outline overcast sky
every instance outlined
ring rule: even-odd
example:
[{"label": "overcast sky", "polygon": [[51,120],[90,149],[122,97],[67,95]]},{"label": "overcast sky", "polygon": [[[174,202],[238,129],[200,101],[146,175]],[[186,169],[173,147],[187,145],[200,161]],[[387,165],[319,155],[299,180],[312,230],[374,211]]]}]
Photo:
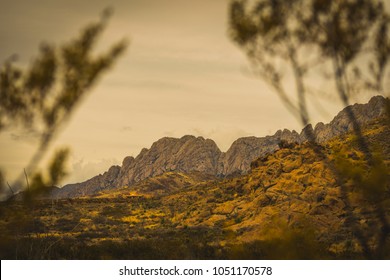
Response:
[{"label": "overcast sky", "polygon": [[[275,94],[259,80],[248,74],[248,62],[244,54],[228,37],[228,0],[222,0],[159,0],[71,1],[37,0],[0,0],[0,64],[13,54],[17,53],[21,64],[29,63],[37,52],[39,44],[44,41],[60,44],[77,35],[81,27],[99,18],[100,11],[111,5],[115,11],[98,48],[103,50],[113,42],[125,37],[131,42],[127,51],[118,61],[114,68],[103,77],[74,115],[71,121],[61,133],[53,147],[68,146],[73,151],[69,170],[74,172],[66,182],[81,181],[106,170],[111,164],[121,164],[123,158],[129,155],[136,156],[144,146],[149,148],[152,143],[165,136],[180,137],[187,134],[213,139],[222,150],[226,151],[236,138],[246,136],[263,136],[275,133],[279,129],[287,128],[301,131],[301,125],[286,109]],[[9,130],[0,134],[0,166],[6,173],[7,179],[11,181],[25,166],[35,144],[26,134],[19,131]],[[329,122],[341,108],[338,102],[325,103],[325,110],[313,110],[312,122]],[[319,81],[319,88],[327,83]]]}]

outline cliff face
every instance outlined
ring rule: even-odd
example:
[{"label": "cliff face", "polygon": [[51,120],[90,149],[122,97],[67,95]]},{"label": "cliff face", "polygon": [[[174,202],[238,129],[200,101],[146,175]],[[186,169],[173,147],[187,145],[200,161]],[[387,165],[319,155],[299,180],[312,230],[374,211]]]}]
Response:
[{"label": "cliff face", "polygon": [[249,170],[251,162],[257,158],[273,152],[279,148],[279,144],[282,139],[293,142],[296,142],[298,135],[295,131],[291,132],[289,130],[279,131],[272,136],[260,137],[246,137],[237,139],[232,145],[227,152],[222,154],[220,158],[218,173],[219,175],[226,176],[245,173]]},{"label": "cliff face", "polygon": [[220,177],[249,172],[251,163],[256,159],[279,149],[281,141],[288,144],[301,143],[307,141],[307,131],[311,129],[317,143],[323,143],[335,137],[352,131],[352,124],[347,114],[353,113],[358,124],[362,125],[373,119],[385,114],[386,100],[382,96],[372,97],[368,104],[355,104],[344,109],[328,124],[318,123],[314,128],[310,125],[306,126],[299,135],[296,131],[280,130],[271,136],[261,137],[246,137],[237,139],[226,153],[221,152],[213,140],[188,135],[179,139],[166,137],[157,141],[148,149],[144,148],[137,157],[126,157],[123,161],[122,166],[113,166],[106,172],[81,183],[67,185],[55,193],[56,197],[74,197],[94,194],[102,190],[131,185],[148,178],[160,175],[166,172],[173,171],[186,173],[197,172]]},{"label": "cliff face", "polygon": [[217,174],[218,163],[221,153],[214,141],[200,137],[196,137],[187,135],[179,139],[166,137],[159,140],[152,145],[150,149],[143,149],[139,155],[135,159],[131,157],[127,157],[123,162],[122,168],[116,181],[116,186],[122,186],[129,185],[147,178],[157,176],[169,171],[188,172],[194,171],[209,174]]},{"label": "cliff face", "polygon": [[[132,157],[126,157],[123,161],[121,167],[117,166],[113,166],[106,172],[81,183],[71,184],[65,186],[54,194],[57,197],[75,197],[91,195],[103,190],[124,186],[129,186],[145,179],[157,176],[169,171],[173,171],[186,173],[195,172],[221,177],[245,173],[250,169],[250,165],[252,161],[259,157],[272,152],[279,148],[278,144],[281,138],[292,132],[286,131],[278,131],[275,135],[260,138],[256,137],[247,137],[241,138],[235,141],[226,153],[220,151],[216,144],[213,140],[188,135],[181,138],[163,138],[154,143],[149,149],[144,148],[136,158]],[[295,131],[294,135],[298,135]]]},{"label": "cliff face", "polygon": [[314,131],[315,136],[318,143],[323,143],[334,137],[344,134],[353,130],[353,124],[350,120],[348,114],[352,113],[354,116],[358,125],[363,125],[367,123],[371,120],[380,117],[386,113],[386,99],[381,96],[377,96],[372,98],[367,104],[357,104],[349,106],[341,111],[332,121],[328,124],[319,123],[315,126]]},{"label": "cliff face", "polygon": [[57,189],[54,193],[53,191],[53,196],[57,198],[65,198],[80,197],[97,193],[102,190],[116,188],[115,182],[118,177],[121,167],[119,166],[111,166],[107,172],[98,175],[88,180],[81,183],[69,184],[60,189]]}]

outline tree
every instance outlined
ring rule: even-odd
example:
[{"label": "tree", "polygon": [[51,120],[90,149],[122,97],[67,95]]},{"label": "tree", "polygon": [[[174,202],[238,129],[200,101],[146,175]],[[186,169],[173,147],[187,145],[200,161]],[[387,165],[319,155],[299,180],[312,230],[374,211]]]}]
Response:
[{"label": "tree", "polygon": [[[356,64],[363,55],[369,59],[369,67],[366,67],[375,78],[370,81],[366,78],[367,84],[374,88],[383,88],[383,80],[389,56],[390,43],[388,37],[388,30],[389,20],[384,11],[382,2],[369,0],[353,1],[295,0],[290,1],[274,0],[262,0],[256,1],[236,0],[231,2],[230,11],[230,36],[244,51],[247,55],[255,73],[267,83],[279,96],[286,106],[304,125],[308,124],[309,116],[307,108],[306,94],[313,91],[309,82],[310,76],[318,72],[320,68],[329,68],[333,65],[333,80],[340,97],[346,105],[351,94],[350,90],[355,81],[347,80],[347,72],[352,69],[354,73],[362,73],[362,66]],[[286,81],[290,76],[294,77],[296,101],[288,94],[292,91]]]},{"label": "tree", "polygon": [[[369,0],[342,0],[338,1],[318,0],[258,0],[254,1],[240,0],[232,0],[230,7],[230,37],[245,51],[255,73],[269,85],[279,96],[286,106],[306,128],[310,121],[307,105],[307,94],[313,92],[310,78],[322,71],[331,73],[328,78],[334,84],[334,88],[343,104],[347,106],[353,96],[364,89],[369,89],[381,94],[385,94],[385,81],[390,52],[389,27],[389,15],[385,12],[383,1]],[[353,213],[349,211],[353,229],[360,243],[366,258],[378,257],[382,256],[390,230],[381,201],[381,196],[388,186],[388,169],[382,160],[375,156],[362,133],[360,125],[350,107],[347,107],[348,118],[352,124],[356,142],[365,159],[364,165],[367,171],[365,175],[355,177],[354,183],[376,208],[378,218],[381,222],[381,227],[376,248],[370,249],[367,238],[356,223]],[[332,161],[319,149],[315,149],[321,156],[334,173],[337,181],[343,191],[345,204],[350,207],[346,183],[353,175],[354,166],[347,162]],[[304,129],[309,141],[316,147],[315,135],[311,129]],[[288,80],[292,76],[295,84],[295,100],[290,94]]]},{"label": "tree", "polygon": [[[46,43],[41,46],[39,54],[28,68],[21,68],[17,66],[13,58],[9,59],[0,69],[0,132],[9,127],[20,126],[27,130],[32,130],[39,135],[39,144],[24,173],[30,174],[34,174],[38,165],[62,127],[68,122],[72,114],[99,79],[115,62],[128,46],[126,40],[122,40],[113,44],[105,53],[99,54],[93,53],[97,40],[107,24],[111,13],[108,9],[103,12],[100,20],[85,27],[78,37],[57,48],[52,45]],[[48,179],[40,173],[35,173],[31,186],[38,187],[57,184],[65,175],[64,166],[68,153],[67,149],[63,148],[56,152],[48,169]],[[22,179],[24,174],[20,174],[18,182]],[[13,192],[11,185],[9,189]]]}]

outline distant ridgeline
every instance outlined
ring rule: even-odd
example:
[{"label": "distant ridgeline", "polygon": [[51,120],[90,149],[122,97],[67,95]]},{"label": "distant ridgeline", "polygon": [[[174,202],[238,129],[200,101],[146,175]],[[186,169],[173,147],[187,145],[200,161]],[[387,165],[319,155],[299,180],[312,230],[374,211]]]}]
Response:
[{"label": "distant ridgeline", "polygon": [[[67,198],[93,195],[105,190],[119,188],[125,186],[131,186],[145,179],[153,177],[172,171],[184,173],[200,173],[217,177],[224,177],[245,174],[250,170],[251,163],[258,158],[280,149],[280,144],[299,144],[308,140],[305,131],[310,130],[314,132],[316,142],[321,144],[335,137],[352,131],[352,126],[345,108],[328,124],[318,123],[313,129],[312,125],[305,126],[300,134],[293,130],[278,130],[273,136],[259,137],[245,137],[237,139],[226,152],[221,152],[214,140],[186,135],[179,139],[177,138],[164,137],[153,144],[150,149],[144,148],[137,157],[125,157],[121,166],[113,166],[106,172],[81,183],[70,184],[52,191],[51,196],[57,198]],[[384,115],[386,111],[386,99],[382,96],[375,96],[366,104],[356,104],[351,106],[357,121],[360,125],[364,125],[373,120]]]}]

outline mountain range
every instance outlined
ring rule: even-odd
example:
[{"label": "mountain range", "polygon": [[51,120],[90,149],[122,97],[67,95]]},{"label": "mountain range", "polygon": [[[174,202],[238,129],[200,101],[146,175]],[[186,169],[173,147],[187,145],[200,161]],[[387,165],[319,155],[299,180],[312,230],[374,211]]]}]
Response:
[{"label": "mountain range", "polygon": [[[247,137],[238,139],[226,153],[221,152],[212,140],[193,136],[160,139],[148,149],[143,149],[137,157],[126,157],[121,166],[113,166],[106,172],[81,183],[69,185],[62,188],[51,187],[34,197],[43,199],[30,200],[28,196],[18,196],[1,204],[0,219],[0,231],[6,235],[0,245],[9,249],[0,251],[2,258],[85,259],[362,259],[389,259],[390,245],[389,225],[390,217],[390,130],[388,114],[388,100],[382,97],[374,97],[366,104],[355,104],[343,110],[328,124],[307,125],[300,133],[284,130],[263,138]],[[372,157],[371,163],[361,147],[347,115],[350,108],[360,124],[361,133]],[[310,129],[317,143],[308,142],[306,134]]]},{"label": "mountain range", "polygon": [[[153,143],[151,147],[142,149],[139,155],[135,157],[129,156],[124,158],[121,166],[111,166],[107,171],[81,183],[69,184],[54,190],[51,195],[56,198],[69,198],[95,195],[101,192],[126,186],[130,187],[146,179],[155,177],[168,172],[199,173],[220,178],[244,174],[250,170],[251,163],[257,159],[280,149],[281,143],[294,144],[301,144],[307,141],[307,132],[311,130],[318,144],[324,143],[333,138],[347,133],[352,130],[352,124],[347,114],[347,108],[337,114],[329,124],[319,123],[314,127],[310,124],[303,128],[300,133],[286,129],[277,131],[274,135],[262,137],[245,137],[237,139],[226,152],[222,152],[213,140],[189,135],[178,138],[164,137]],[[355,104],[349,106],[355,116],[356,120],[360,125],[364,125],[374,119],[384,115],[386,111],[386,99],[382,96],[375,96],[366,104]]]}]

